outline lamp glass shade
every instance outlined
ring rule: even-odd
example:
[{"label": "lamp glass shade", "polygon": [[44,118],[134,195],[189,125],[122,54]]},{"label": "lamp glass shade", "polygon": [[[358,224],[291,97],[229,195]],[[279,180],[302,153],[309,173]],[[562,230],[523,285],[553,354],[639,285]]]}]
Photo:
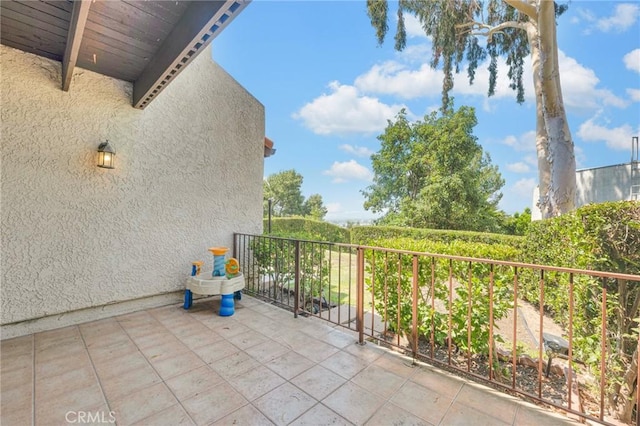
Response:
[{"label": "lamp glass shade", "polygon": [[115,162],[115,152],[114,148],[110,145],[108,141],[107,141],[100,144],[98,148],[98,164],[97,162],[98,167],[113,169]]}]

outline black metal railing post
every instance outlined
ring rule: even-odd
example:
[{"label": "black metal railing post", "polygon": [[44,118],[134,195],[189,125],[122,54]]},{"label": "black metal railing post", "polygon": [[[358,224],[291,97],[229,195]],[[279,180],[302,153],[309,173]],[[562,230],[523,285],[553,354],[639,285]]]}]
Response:
[{"label": "black metal railing post", "polygon": [[300,293],[300,241],[295,239],[295,250],[294,265],[295,269],[294,274],[294,291],[295,295],[294,304],[294,318],[297,318],[299,309]]},{"label": "black metal railing post", "polygon": [[357,284],[356,297],[356,326],[359,336],[358,341],[360,345],[364,344],[364,272],[364,248],[358,246],[357,251],[357,275],[356,280]]}]

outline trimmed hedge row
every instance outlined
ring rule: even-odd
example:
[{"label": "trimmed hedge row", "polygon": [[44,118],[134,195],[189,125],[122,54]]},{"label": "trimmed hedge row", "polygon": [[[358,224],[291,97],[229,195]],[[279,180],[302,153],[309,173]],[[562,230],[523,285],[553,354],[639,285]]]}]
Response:
[{"label": "trimmed hedge row", "polygon": [[516,248],[520,248],[524,242],[524,238],[520,236],[516,236],[499,234],[468,231],[425,229],[385,226],[359,226],[351,229],[351,240],[352,244],[373,245],[373,241],[388,240],[403,238],[419,241],[425,240],[429,241],[445,243],[452,243],[458,241],[462,242],[488,244],[508,245]]},{"label": "trimmed hedge row", "polygon": [[[331,223],[300,217],[277,217],[272,219],[271,230],[272,235],[306,240],[321,241],[339,243],[350,243],[350,230]],[[264,234],[268,234],[268,219],[264,219],[263,224]]]}]

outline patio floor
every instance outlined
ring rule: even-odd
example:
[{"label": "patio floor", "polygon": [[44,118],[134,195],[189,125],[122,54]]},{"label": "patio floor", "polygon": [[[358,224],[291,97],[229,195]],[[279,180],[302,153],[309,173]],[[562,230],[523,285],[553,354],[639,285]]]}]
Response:
[{"label": "patio floor", "polygon": [[245,295],[237,304],[233,317],[218,317],[219,299],[196,301],[189,312],[177,304],[2,341],[1,352],[1,425],[8,426],[98,423],[154,425],[290,425],[546,425],[577,424],[562,416],[428,366],[412,366],[411,360],[372,344],[358,345],[354,334],[315,318],[294,317],[290,313]]}]

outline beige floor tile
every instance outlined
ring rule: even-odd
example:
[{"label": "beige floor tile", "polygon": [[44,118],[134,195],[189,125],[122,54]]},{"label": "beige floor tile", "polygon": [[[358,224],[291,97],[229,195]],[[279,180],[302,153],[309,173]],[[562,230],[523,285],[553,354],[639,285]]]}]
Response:
[{"label": "beige floor tile", "polygon": [[[33,367],[33,361],[29,364],[24,365],[19,368],[7,368],[6,371],[3,371],[0,377],[0,388],[4,397],[4,392],[16,387],[24,385],[33,385],[34,380]],[[5,361],[3,358],[3,365]]]},{"label": "beige floor tile", "polygon": [[204,326],[203,326],[205,330],[192,334],[184,336],[180,335],[176,336],[188,347],[193,350],[193,349],[219,342],[225,339],[212,330]]},{"label": "beige floor tile", "polygon": [[84,339],[86,346],[90,351],[92,350],[101,349],[106,347],[117,346],[125,344],[129,344],[133,345],[133,343],[125,331],[121,329],[121,330],[112,332],[112,333],[104,335],[96,335],[92,337],[85,337]]},{"label": "beige floor tile", "polygon": [[[505,422],[495,416],[482,412],[476,410],[459,402],[455,402],[450,408],[442,420],[442,424],[450,426],[468,426],[471,418],[474,426],[504,426],[512,424],[512,423]],[[546,426],[550,425],[547,423],[542,423]]]},{"label": "beige floor tile", "polygon": [[162,380],[150,365],[145,364],[137,368],[128,371],[122,374],[112,375],[106,378],[101,378],[101,384],[106,397],[109,402],[117,400],[162,381]]},{"label": "beige floor tile", "polygon": [[432,426],[430,423],[413,415],[405,410],[389,402],[386,404],[371,417],[365,424],[368,426],[386,426],[390,425],[405,426]]},{"label": "beige floor tile", "polygon": [[323,400],[322,403],[346,419],[356,424],[363,424],[385,403],[384,399],[351,382],[347,382]]},{"label": "beige floor tile", "polygon": [[143,356],[135,344],[130,340],[124,340],[111,344],[111,345],[94,348],[89,348],[89,355],[94,363],[108,363],[110,360],[137,353],[141,356]]},{"label": "beige floor tile", "polygon": [[60,359],[79,358],[83,358],[87,356],[87,351],[84,345],[81,341],[75,341],[67,345],[58,347],[50,346],[46,349],[35,351],[35,361],[37,364],[54,362]]},{"label": "beige floor tile", "polygon": [[236,336],[245,332],[250,331],[250,328],[247,326],[234,320],[229,320],[228,317],[216,317],[210,324],[204,323],[211,328],[224,338],[228,339],[234,336]]},{"label": "beige floor tile", "polygon": [[167,342],[159,345],[151,345],[145,348],[141,348],[141,351],[150,362],[155,362],[174,357],[178,355],[190,351],[183,343],[176,339],[174,341]]},{"label": "beige floor tile", "polygon": [[223,381],[223,378],[215,372],[208,366],[204,366],[185,373],[181,374],[166,381],[166,383],[178,399],[178,400],[183,401],[202,392],[211,387],[215,386]]},{"label": "beige floor tile", "polygon": [[298,331],[292,330],[282,329],[280,333],[272,339],[278,342],[291,349],[303,348],[308,346],[312,344],[318,340],[311,337],[304,333]]},{"label": "beige floor tile", "polygon": [[84,366],[76,368],[59,375],[42,378],[36,376],[35,385],[35,392],[39,397],[43,396],[64,394],[71,392],[78,388],[85,388],[97,383],[96,375],[93,369],[89,364]]},{"label": "beige floor tile", "polygon": [[36,352],[53,347],[62,347],[73,342],[82,342],[81,335],[78,326],[70,326],[34,334]]},{"label": "beige floor tile", "polygon": [[27,382],[10,386],[6,386],[4,383],[4,378],[3,376],[2,391],[0,401],[0,412],[3,413],[7,410],[11,411],[28,409],[30,413],[33,403],[33,382]]},{"label": "beige floor tile", "polygon": [[320,364],[326,368],[347,379],[351,379],[362,370],[368,366],[368,363],[362,359],[343,351],[341,351],[324,360]]},{"label": "beige floor tile", "polygon": [[209,364],[212,369],[227,380],[233,377],[244,374],[246,372],[259,366],[261,364],[244,352],[239,351]]},{"label": "beige floor tile", "polygon": [[259,366],[252,369],[243,374],[229,378],[228,382],[249,401],[252,401],[284,383],[286,379],[284,379],[264,366]]},{"label": "beige floor tile", "polygon": [[265,335],[253,330],[249,330],[245,332],[228,338],[230,342],[239,348],[243,350],[267,341],[268,339]]},{"label": "beige floor tile", "polygon": [[344,333],[338,329],[334,329],[334,330],[330,332],[319,337],[319,339],[336,347],[342,349],[350,345],[353,345],[357,343],[357,339],[352,336],[348,334]]},{"label": "beige floor tile", "polygon": [[288,380],[307,370],[315,365],[315,363],[303,356],[293,351],[290,351],[280,356],[265,364],[264,365],[281,376]]},{"label": "beige floor tile", "polygon": [[96,371],[101,380],[117,376],[124,375],[130,371],[144,368],[149,366],[149,363],[142,353],[138,352],[133,352],[128,354],[113,358],[107,358],[95,359],[93,360]]},{"label": "beige floor tile", "polygon": [[388,353],[388,351],[373,343],[366,341],[364,345],[357,344],[348,346],[344,348],[344,351],[349,353],[369,363],[373,363],[382,356]]},{"label": "beige floor tile", "polygon": [[425,420],[432,424],[440,424],[443,417],[452,403],[452,399],[443,396],[432,390],[419,385],[408,380],[401,388],[390,400],[394,404],[416,416]]},{"label": "beige floor tile", "polygon": [[74,352],[69,353],[65,356],[60,357],[56,357],[48,361],[42,361],[36,354],[35,375],[36,380],[57,376],[78,368],[86,367],[91,365],[89,357],[85,350]]},{"label": "beige floor tile", "polygon": [[159,412],[137,422],[133,425],[140,426],[183,426],[196,425],[194,423],[188,414],[180,404],[176,404]]},{"label": "beige floor tile", "polygon": [[412,381],[436,392],[445,397],[452,399],[456,397],[465,383],[464,379],[448,375],[447,373],[438,371],[434,368],[428,367],[421,367],[411,378]]},{"label": "beige floor tile", "polygon": [[[342,425],[346,426],[354,424],[347,420],[320,403],[319,403],[296,419],[294,422],[290,423],[290,426],[325,426]],[[388,423],[389,425],[394,423]]]},{"label": "beige floor tile", "polygon": [[0,341],[0,353],[2,356],[3,365],[5,360],[9,360],[15,357],[20,357],[32,355],[34,348],[34,335],[24,336]]},{"label": "beige floor tile", "polygon": [[388,353],[381,356],[374,361],[374,365],[379,366],[401,377],[409,378],[413,376],[420,368],[412,362],[410,358],[399,355],[401,354]]},{"label": "beige floor tile", "polygon": [[515,420],[513,424],[519,426],[536,426],[540,425],[557,426],[564,426],[577,425],[578,423],[558,413],[554,413],[540,407],[535,406],[531,404],[528,404],[519,406],[516,415]]},{"label": "beige floor tile", "polygon": [[144,350],[162,345],[177,344],[180,342],[175,336],[162,325],[157,325],[159,326],[151,328],[148,330],[141,330],[140,335],[128,331],[128,335],[141,350]]},{"label": "beige floor tile", "polygon": [[212,425],[219,426],[237,425],[240,426],[244,425],[257,426],[270,426],[274,424],[271,421],[251,405],[245,405],[245,406],[235,411],[214,423]]},{"label": "beige floor tile", "polygon": [[386,399],[390,397],[408,380],[393,373],[383,368],[376,365],[370,365],[352,378],[352,382]]},{"label": "beige floor tile", "polygon": [[339,352],[339,349],[327,343],[317,340],[313,340],[302,346],[298,346],[294,347],[295,351],[304,356],[315,362],[321,362],[338,352]]},{"label": "beige floor tile", "polygon": [[465,384],[455,398],[455,402],[463,406],[468,407],[479,413],[484,413],[497,418],[506,423],[513,423],[517,408],[516,399],[500,393],[494,390],[478,384]]},{"label": "beige floor tile", "polygon": [[246,399],[232,388],[229,384],[222,382],[220,384],[213,386],[194,396],[183,401],[182,404],[194,421],[199,425],[204,425],[217,421],[238,409],[248,403]]},{"label": "beige floor tile", "polygon": [[193,351],[206,363],[210,364],[214,364],[219,360],[227,357],[239,352],[239,349],[225,339],[221,340],[221,341],[211,344],[195,348]]},{"label": "beige floor tile", "polygon": [[335,326],[325,321],[317,319],[311,319],[306,326],[300,329],[300,331],[305,333],[309,335],[314,338],[318,338],[323,335],[329,333],[333,331]]},{"label": "beige floor tile", "polygon": [[177,403],[178,402],[164,383],[158,383],[116,400],[110,402],[110,406],[115,413],[116,420],[118,425],[129,425],[153,415]]},{"label": "beige floor tile", "polygon": [[3,408],[0,411],[0,424],[3,426],[22,426],[29,425],[33,424],[33,419],[32,404],[22,406],[13,406],[8,409]]},{"label": "beige floor tile", "polygon": [[253,402],[253,405],[277,425],[286,425],[295,419],[315,405],[317,401],[307,394],[289,383],[286,383],[264,395]]},{"label": "beige floor tile", "polygon": [[152,360],[151,364],[161,377],[165,380],[180,374],[182,374],[205,365],[206,365],[197,354],[189,351],[182,353],[170,358],[163,359],[158,361]]},{"label": "beige floor tile", "polygon": [[251,347],[245,350],[248,354],[261,363],[267,363],[289,351],[289,348],[276,342],[272,340],[269,340]]},{"label": "beige floor tile", "polygon": [[316,365],[297,376],[291,380],[291,383],[302,389],[318,400],[322,400],[327,396],[345,383],[346,379],[319,365]]},{"label": "beige floor tile", "polygon": [[68,412],[86,412],[95,408],[104,406],[104,396],[97,382],[93,382],[90,386],[72,388],[68,390],[57,392],[53,392],[46,394],[39,394],[36,389],[35,402],[35,424],[40,425],[66,424],[65,416]]}]

